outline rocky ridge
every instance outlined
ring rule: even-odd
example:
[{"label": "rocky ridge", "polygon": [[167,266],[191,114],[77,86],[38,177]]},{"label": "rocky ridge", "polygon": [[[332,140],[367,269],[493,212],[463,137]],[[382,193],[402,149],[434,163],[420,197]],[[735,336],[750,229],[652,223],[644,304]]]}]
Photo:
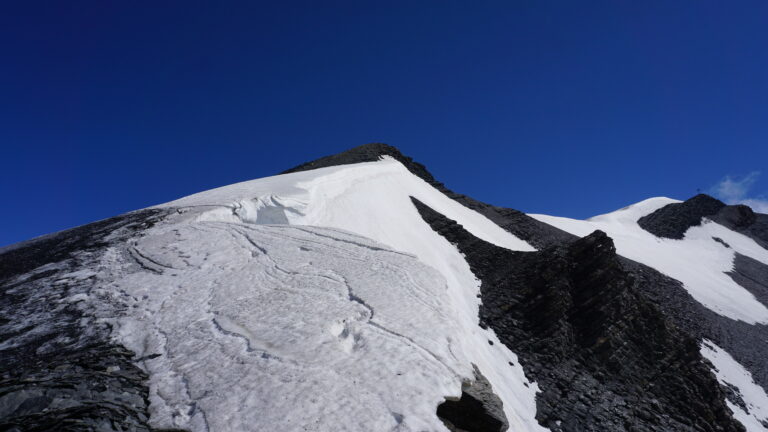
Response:
[{"label": "rocky ridge", "polygon": [[540,423],[554,431],[669,431],[738,431],[744,429],[731,417],[719,385],[699,352],[698,343],[667,320],[662,312],[639,290],[633,277],[623,267],[610,238],[598,231],[584,238],[537,252],[516,252],[497,247],[474,237],[455,223],[414,199],[415,205],[427,223],[437,232],[459,248],[482,283],[481,323],[491,327],[505,344],[519,355],[524,368],[543,390],[537,398],[537,417]]}]

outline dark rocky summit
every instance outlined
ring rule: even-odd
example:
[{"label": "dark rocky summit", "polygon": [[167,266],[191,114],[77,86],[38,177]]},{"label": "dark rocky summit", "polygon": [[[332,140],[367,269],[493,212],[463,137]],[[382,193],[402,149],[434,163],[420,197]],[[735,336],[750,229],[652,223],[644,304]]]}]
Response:
[{"label": "dark rocky summit", "polygon": [[703,217],[714,215],[723,208],[725,204],[716,199],[704,194],[699,194],[681,203],[677,203],[669,204],[639,219],[638,224],[647,231],[659,237],[675,239],[682,239],[685,233],[690,227],[699,225]]},{"label": "dark rocky summit", "polygon": [[310,162],[304,163],[288,170],[281,172],[281,174],[285,174],[334,166],[344,165],[367,162],[374,162],[379,160],[384,156],[389,156],[401,162],[409,171],[433,185],[442,185],[429,173],[424,165],[415,161],[411,158],[402,154],[396,147],[382,143],[365,144],[337,154],[324,157]]},{"label": "dark rocky summit", "polygon": [[491,327],[505,344],[519,356],[527,375],[536,380],[543,392],[537,397],[537,418],[541,424],[555,431],[740,431],[744,428],[732,418],[719,385],[699,351],[698,343],[667,320],[662,312],[637,289],[635,280],[623,267],[610,238],[599,230],[584,238],[538,252],[514,252],[477,239],[457,224],[414,199],[414,203],[425,221],[437,232],[459,248],[482,283],[481,323]]},{"label": "dark rocky summit", "polygon": [[395,147],[380,143],[372,143],[359,146],[332,156],[328,156],[297,166],[282,173],[289,173],[333,166],[376,161],[380,160],[382,156],[389,156],[399,161],[412,173],[425,181],[449,197],[467,207],[480,213],[498,225],[525,241],[538,248],[550,246],[569,240],[572,235],[533,218],[517,210],[493,206],[474,199],[468,196],[454,192],[435,179],[425,166],[404,155]]},{"label": "dark rocky summit", "polygon": [[751,238],[764,247],[768,247],[768,215],[756,213],[749,207],[745,205],[728,205],[710,196],[703,194],[699,194],[681,203],[669,204],[641,218],[637,221],[640,226],[647,231],[659,237],[675,239],[682,239],[686,231],[691,227],[699,225],[705,217],[718,223],[730,229],[741,233]]}]

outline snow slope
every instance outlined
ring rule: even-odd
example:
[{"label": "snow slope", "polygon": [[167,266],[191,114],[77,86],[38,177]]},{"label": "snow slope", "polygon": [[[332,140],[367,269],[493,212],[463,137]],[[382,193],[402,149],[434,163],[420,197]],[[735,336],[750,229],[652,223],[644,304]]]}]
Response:
[{"label": "snow slope", "polygon": [[[159,427],[212,431],[281,430],[439,430],[442,426],[434,411],[445,396],[460,396],[460,378],[471,374],[469,362],[452,353],[457,327],[442,276],[409,255],[397,252],[359,236],[325,228],[250,225],[215,222],[162,226],[128,247],[127,253],[139,258],[148,271],[127,272],[99,290],[113,308],[131,311],[117,322],[120,340],[145,360],[151,378],[152,422]],[[103,263],[109,269],[132,264],[131,260],[121,260],[118,250]]]},{"label": "snow slope", "polygon": [[283,223],[335,227],[355,232],[402,250],[421,248],[422,255],[428,255],[428,248],[420,247],[412,236],[424,234],[424,230],[417,230],[414,223],[421,220],[408,197],[413,196],[437,211],[459,222],[475,236],[489,242],[512,250],[533,251],[532,247],[481,215],[451,199],[406,169],[401,163],[385,155],[381,161],[338,166],[275,176],[240,183],[192,195],[156,207],[191,207],[208,206],[214,208],[202,212],[200,219],[266,224]]},{"label": "snow slope", "polygon": [[508,249],[531,251],[532,247],[479,214],[451,200],[389,157],[380,161],[312,170],[246,182],[193,195],[158,207],[177,209],[177,215],[149,230],[138,243],[113,250],[102,267],[112,269],[101,295],[123,316],[115,322],[119,341],[145,356],[152,396],[152,423],[160,427],[187,427],[193,430],[446,430],[434,412],[445,397],[459,397],[462,381],[473,379],[473,364],[487,378],[502,401],[510,430],[545,431],[535,420],[537,386],[526,379],[514,353],[501,344],[492,331],[478,327],[479,284],[461,254],[423,221],[410,200],[411,195],[462,225],[478,237]]},{"label": "snow slope", "polygon": [[[710,309],[724,316],[751,324],[768,322],[768,309],[747,290],[738,284],[725,272],[732,271],[735,251],[764,263],[768,263],[768,252],[751,239],[716,223],[706,220],[700,226],[690,227],[682,240],[659,238],[641,228],[637,223],[638,219],[668,204],[678,202],[668,198],[652,198],[614,212],[584,220],[577,220],[552,216],[531,214],[532,217],[578,236],[584,236],[598,229],[607,233],[614,241],[620,255],[647,265],[681,282],[692,297]],[[731,247],[727,247],[713,238],[719,238]]]},{"label": "snow slope", "polygon": [[763,388],[755,383],[751,374],[728,353],[710,341],[704,340],[701,347],[702,356],[706,358],[713,364],[715,374],[719,382],[727,387],[736,387],[743,402],[743,406],[737,405],[726,399],[727,406],[733,411],[735,418],[745,426],[748,432],[763,432],[768,431],[768,396]]}]

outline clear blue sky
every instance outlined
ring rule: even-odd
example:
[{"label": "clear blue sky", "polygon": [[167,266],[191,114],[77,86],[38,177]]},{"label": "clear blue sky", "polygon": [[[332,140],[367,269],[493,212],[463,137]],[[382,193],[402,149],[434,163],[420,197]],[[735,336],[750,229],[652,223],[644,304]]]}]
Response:
[{"label": "clear blue sky", "polygon": [[[188,1],[4,2],[0,8],[0,194],[0,246],[239,181],[270,175],[305,161],[369,142],[387,142],[423,163],[449,187],[482,200],[526,211],[582,218],[608,211],[651,196],[685,198],[714,186],[727,175],[737,179],[768,167],[768,1],[502,1],[198,2]],[[768,173],[751,175],[749,197],[768,193]]]}]

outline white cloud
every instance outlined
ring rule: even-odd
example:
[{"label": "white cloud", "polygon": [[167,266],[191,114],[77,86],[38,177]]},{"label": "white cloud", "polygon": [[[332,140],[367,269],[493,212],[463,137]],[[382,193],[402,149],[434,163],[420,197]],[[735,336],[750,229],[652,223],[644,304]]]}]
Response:
[{"label": "white cloud", "polygon": [[720,199],[730,204],[739,202],[745,198],[749,190],[758,178],[760,174],[759,172],[753,172],[740,179],[734,178],[727,176],[720,181],[717,185],[712,188],[712,192]]},{"label": "white cloud", "polygon": [[749,206],[755,211],[761,213],[768,213],[768,199],[762,196],[750,196],[750,190],[760,176],[760,172],[754,171],[741,178],[728,176],[724,177],[718,184],[711,188],[710,193],[728,204],[744,204]]},{"label": "white cloud", "polygon": [[760,213],[768,214],[768,199],[747,199],[740,202],[747,205],[751,207],[755,212]]}]

